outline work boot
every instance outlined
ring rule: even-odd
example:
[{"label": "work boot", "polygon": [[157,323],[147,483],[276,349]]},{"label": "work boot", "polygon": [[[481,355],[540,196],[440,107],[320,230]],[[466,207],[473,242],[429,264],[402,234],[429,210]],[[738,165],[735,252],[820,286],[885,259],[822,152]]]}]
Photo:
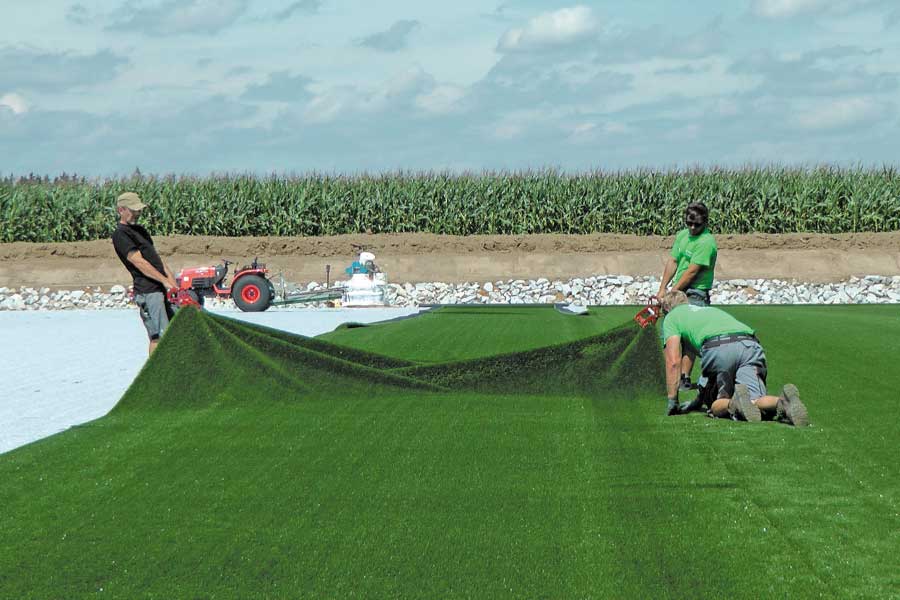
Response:
[{"label": "work boot", "polygon": [[689,375],[682,374],[680,380],[679,391],[688,391],[696,389],[696,385],[692,384]]},{"label": "work boot", "polygon": [[798,390],[796,386],[792,384],[787,384],[783,387],[782,394],[777,401],[776,410],[776,420],[783,422],[789,423],[797,427],[804,427],[809,425],[807,409],[800,399]]},{"label": "work boot", "polygon": [[748,389],[745,384],[736,384],[734,393],[729,403],[728,410],[734,420],[744,420],[748,422],[761,422],[761,413],[757,406],[751,402]]},{"label": "work boot", "polygon": [[680,408],[680,414],[685,414],[699,410],[701,410],[702,406],[702,401],[699,394],[695,398],[684,404]]},{"label": "work boot", "polygon": [[671,416],[679,414],[679,404],[677,400],[667,399],[667,416]]}]

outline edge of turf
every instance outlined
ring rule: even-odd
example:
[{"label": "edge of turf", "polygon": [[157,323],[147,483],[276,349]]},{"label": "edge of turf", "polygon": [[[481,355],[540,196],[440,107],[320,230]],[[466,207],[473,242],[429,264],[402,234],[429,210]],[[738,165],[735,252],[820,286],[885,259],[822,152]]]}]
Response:
[{"label": "edge of turf", "polygon": [[412,366],[416,363],[402,359],[390,357],[329,342],[312,337],[292,333],[278,329],[210,313],[205,313],[213,320],[233,331],[257,331],[270,337],[279,339],[296,346],[301,346],[320,353],[330,355],[343,360],[374,368],[391,369]]},{"label": "edge of turf", "polygon": [[619,353],[627,349],[638,331],[633,323],[626,323],[603,333],[571,342],[560,343],[524,351],[507,353],[478,358],[399,369],[395,372],[450,388],[489,392],[498,392],[514,390],[518,393],[545,393],[550,386],[556,391],[585,393],[596,390],[605,377],[603,373],[605,367],[614,362]]},{"label": "edge of turf", "polygon": [[[211,315],[205,311],[189,308],[178,311],[156,349],[146,362],[133,382],[110,412],[114,414],[130,409],[200,407],[208,405],[210,400],[202,401],[194,399],[190,384],[208,371],[208,363],[218,358],[254,365],[260,371],[251,375],[256,378],[268,378],[287,388],[294,394],[306,392],[313,386],[334,388],[333,393],[342,394],[350,387],[360,387],[376,392],[385,387],[439,392],[443,389],[436,384],[408,377],[403,374],[368,366],[312,349],[310,345],[332,350],[334,345],[323,342],[308,344],[309,338],[291,335],[271,334],[269,328],[246,326],[241,322]],[[356,356],[376,357],[370,353],[350,353]],[[223,348],[223,340],[228,340],[227,353]],[[278,356],[288,362],[278,361]]]}]

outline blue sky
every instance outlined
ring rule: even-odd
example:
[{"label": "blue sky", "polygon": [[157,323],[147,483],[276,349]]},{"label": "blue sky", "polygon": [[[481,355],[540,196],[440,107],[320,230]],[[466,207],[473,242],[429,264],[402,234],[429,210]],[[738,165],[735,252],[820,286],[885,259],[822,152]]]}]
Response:
[{"label": "blue sky", "polygon": [[892,0],[777,0],[590,2],[457,0],[453,2],[306,0],[117,0],[89,2],[43,0],[39,3],[5,3],[0,31],[0,173],[105,176],[141,171],[159,174],[357,172],[408,170],[484,170],[556,168],[568,171],[760,164],[810,164],[875,165],[900,163],[900,4]]}]

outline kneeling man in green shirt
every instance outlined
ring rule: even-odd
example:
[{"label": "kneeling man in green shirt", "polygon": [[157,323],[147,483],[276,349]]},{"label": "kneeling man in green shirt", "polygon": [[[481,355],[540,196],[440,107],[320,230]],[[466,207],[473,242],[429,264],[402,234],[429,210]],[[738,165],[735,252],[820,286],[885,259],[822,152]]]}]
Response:
[{"label": "kneeling man in green shirt", "polygon": [[715,417],[754,422],[759,422],[764,415],[799,427],[808,425],[808,416],[795,384],[784,385],[781,396],[767,395],[766,385],[767,369],[766,357],[753,329],[722,310],[714,307],[692,305],[684,292],[675,290],[663,294],[661,309],[664,316],[661,328],[664,347],[667,393],[667,412],[671,415],[689,411],[693,406],[679,407],[678,398],[681,370],[682,351],[686,347],[700,357],[703,378],[707,380],[697,399],[703,397],[706,390],[712,392],[709,414]]}]

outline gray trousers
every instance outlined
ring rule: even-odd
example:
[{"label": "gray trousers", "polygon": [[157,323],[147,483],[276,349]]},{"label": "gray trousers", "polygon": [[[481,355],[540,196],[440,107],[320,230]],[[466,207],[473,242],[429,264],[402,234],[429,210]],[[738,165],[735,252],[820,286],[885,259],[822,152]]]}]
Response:
[{"label": "gray trousers", "polygon": [[138,307],[142,321],[147,331],[150,340],[155,340],[159,338],[167,327],[169,322],[174,315],[174,310],[163,292],[153,292],[145,294],[135,294],[134,301]]},{"label": "gray trousers", "polygon": [[701,394],[709,403],[719,398],[732,398],[735,384],[745,384],[752,400],[766,395],[767,362],[763,348],[756,340],[740,340],[701,350],[700,356],[703,381],[697,382],[702,385]]},{"label": "gray trousers", "polygon": [[710,294],[708,290],[702,290],[694,288],[689,288],[685,291],[689,304],[699,306],[708,306],[711,304],[710,299]]}]

